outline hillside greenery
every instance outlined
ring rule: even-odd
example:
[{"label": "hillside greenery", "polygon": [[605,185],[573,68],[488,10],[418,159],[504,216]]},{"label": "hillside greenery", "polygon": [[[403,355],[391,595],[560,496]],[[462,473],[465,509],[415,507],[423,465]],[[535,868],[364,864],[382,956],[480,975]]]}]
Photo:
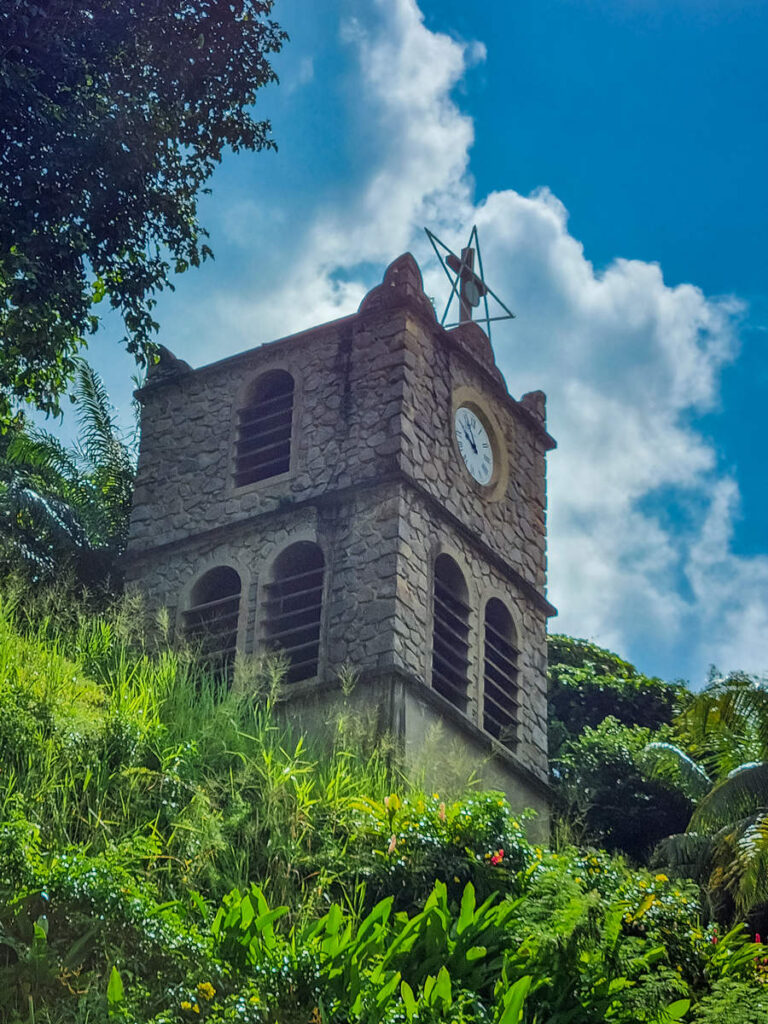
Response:
[{"label": "hillside greenery", "polygon": [[278,697],[280,661],[241,661],[230,689],[196,668],[194,653],[170,644],[164,621],[150,619],[134,599],[122,598],[97,615],[62,589],[31,592],[6,582],[0,616],[0,1021],[60,1023],[118,1020],[156,1024],[196,1020],[296,1024],[464,1022],[546,1024],[654,1021],[756,1023],[768,1012],[760,947],[739,922],[709,919],[696,884],[630,863],[618,855],[561,841],[551,850],[532,844],[502,794],[477,791],[458,780],[438,791],[424,790],[420,765],[404,765],[392,745],[378,741],[340,705],[322,747],[294,732]]},{"label": "hillside greenery", "polygon": [[705,687],[697,694],[680,684],[647,677],[614,654],[583,640],[556,635],[550,638],[550,706],[551,774],[557,800],[557,827],[565,836],[627,855],[633,862],[651,865],[696,880],[708,915],[723,922],[745,917],[755,933],[768,932],[768,690],[763,679],[736,672],[721,677],[714,669]]},{"label": "hillside greenery", "polygon": [[644,675],[617,655],[582,639],[550,637],[550,744],[553,815],[551,848],[537,846],[526,834],[529,816],[513,814],[504,796],[472,786],[473,772],[435,733],[416,762],[405,763],[394,743],[346,705],[356,684],[354,666],[342,671],[340,702],[321,736],[303,737],[291,723],[280,658],[238,659],[230,686],[204,670],[196,653],[171,637],[167,615],[149,616],[137,598],[119,594],[119,558],[126,540],[134,464],[131,440],[119,435],[102,383],[83,362],[78,365],[79,441],[66,449],[52,435],[18,425],[0,438],[0,974],[0,1024],[83,1024],[110,1020],[154,1024],[201,1020],[263,1024],[515,1024],[588,1024],[673,1021],[756,1024],[768,1015],[768,963],[760,937],[768,932],[768,703],[764,681],[743,674],[713,675],[700,693]]}]

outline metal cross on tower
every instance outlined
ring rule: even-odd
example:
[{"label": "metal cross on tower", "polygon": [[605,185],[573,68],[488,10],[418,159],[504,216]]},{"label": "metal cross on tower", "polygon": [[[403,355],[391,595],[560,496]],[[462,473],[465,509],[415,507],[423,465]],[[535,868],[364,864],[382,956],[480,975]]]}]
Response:
[{"label": "metal cross on tower", "polygon": [[[440,322],[442,326],[449,328],[473,320],[473,310],[483,301],[485,315],[478,318],[479,323],[484,323],[487,336],[491,337],[491,322],[515,318],[515,315],[485,282],[477,229],[476,224],[472,229],[467,246],[461,249],[461,258],[426,227],[425,231],[440,262],[451,284],[451,292]],[[446,322],[454,296],[458,296],[459,310],[459,319],[451,324]],[[490,316],[488,298],[489,294],[503,310],[501,315]],[[477,257],[477,268],[479,273],[475,271],[475,253]]]}]

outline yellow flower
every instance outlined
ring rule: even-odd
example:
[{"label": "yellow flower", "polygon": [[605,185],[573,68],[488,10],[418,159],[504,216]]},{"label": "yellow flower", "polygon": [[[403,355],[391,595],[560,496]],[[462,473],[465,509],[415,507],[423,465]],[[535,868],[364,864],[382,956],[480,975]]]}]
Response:
[{"label": "yellow flower", "polygon": [[577,876],[575,879],[576,884],[577,883],[581,883],[582,882],[582,878]]},{"label": "yellow flower", "polygon": [[210,1001],[214,996],[216,992],[215,988],[213,987],[211,983],[206,981],[197,984],[197,989],[200,994],[206,1001]]},{"label": "yellow flower", "polygon": [[658,882],[665,882],[669,881],[668,876],[662,873],[655,875],[655,880]]},{"label": "yellow flower", "polygon": [[191,1002],[185,1000],[181,1002],[181,1009],[186,1011],[187,1010],[191,1010],[192,1006]]},{"label": "yellow flower", "polygon": [[197,1014],[201,1013],[200,1012],[200,1008],[197,1002],[193,1005],[192,1010]]}]

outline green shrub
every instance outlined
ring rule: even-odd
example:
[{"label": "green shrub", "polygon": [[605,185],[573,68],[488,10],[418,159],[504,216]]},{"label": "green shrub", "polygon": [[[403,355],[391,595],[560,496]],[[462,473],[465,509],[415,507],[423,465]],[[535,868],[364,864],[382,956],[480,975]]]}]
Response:
[{"label": "green shrub", "polygon": [[[339,727],[332,749],[313,748],[274,707],[280,665],[268,659],[239,665],[240,690],[228,691],[196,668],[191,653],[167,647],[165,626],[147,627],[146,615],[132,598],[101,617],[68,607],[63,621],[44,594],[39,605],[0,609],[0,1022],[178,1024],[195,1020],[265,1024],[520,1024],[631,1024],[681,1018],[688,999],[695,1015],[731,1012],[725,980],[758,1003],[764,990],[755,979],[756,948],[738,929],[717,939],[702,919],[695,891],[600,851],[533,847],[502,794],[469,791],[450,801],[410,785],[391,747],[366,747],[365,737]],[[639,732],[604,727],[575,771],[586,772],[609,750],[620,767],[626,746],[637,770]]]}]

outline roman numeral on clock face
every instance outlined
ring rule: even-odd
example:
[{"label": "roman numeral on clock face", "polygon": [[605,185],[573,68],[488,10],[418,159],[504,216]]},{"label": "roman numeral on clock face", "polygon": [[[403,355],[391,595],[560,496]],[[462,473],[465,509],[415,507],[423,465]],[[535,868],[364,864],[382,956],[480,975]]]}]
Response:
[{"label": "roman numeral on clock face", "polygon": [[487,430],[482,420],[473,410],[466,407],[460,407],[455,414],[454,427],[458,450],[466,469],[477,482],[485,485],[491,480],[493,473],[493,451]]}]

